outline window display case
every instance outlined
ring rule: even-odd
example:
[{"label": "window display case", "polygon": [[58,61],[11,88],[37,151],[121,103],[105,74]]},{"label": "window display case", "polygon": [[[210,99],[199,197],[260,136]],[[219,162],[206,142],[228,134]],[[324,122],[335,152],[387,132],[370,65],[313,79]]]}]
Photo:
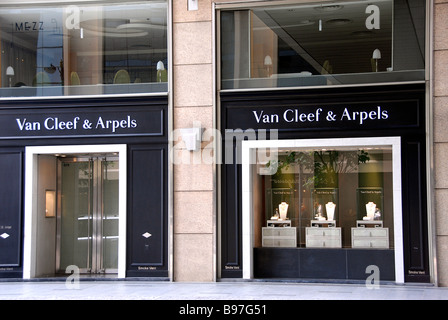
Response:
[{"label": "window display case", "polygon": [[357,220],[364,220],[368,221],[379,220],[383,220],[382,213],[383,215],[383,201],[384,197],[383,192],[383,188],[369,187],[363,188],[357,188]]},{"label": "window display case", "polygon": [[291,205],[288,203],[293,203],[293,190],[286,188],[275,188],[267,190],[266,194],[268,195],[266,203],[266,215],[269,216],[266,223],[267,227],[262,227],[262,247],[297,247],[297,228],[291,227],[290,212]]},{"label": "window display case", "polygon": [[357,189],[357,216],[356,227],[351,228],[351,244],[352,248],[361,248],[365,249],[370,248],[389,248],[389,228],[383,226],[384,199],[383,188],[377,187],[365,187]]},{"label": "window display case", "polygon": [[291,188],[271,188],[266,190],[265,205],[266,210],[265,214],[266,220],[279,220],[277,219],[285,220],[294,216],[294,190]]},{"label": "window display case", "polygon": [[357,227],[351,229],[352,248],[382,248],[386,249],[389,248],[389,228],[383,228],[383,222],[378,220],[376,221],[363,220],[359,220],[357,223]]},{"label": "window display case", "polygon": [[292,148],[278,153],[277,161],[266,166],[276,168],[271,174],[258,174],[259,186],[262,196],[258,196],[257,215],[258,234],[256,236],[258,246],[268,247],[341,248],[390,248],[390,239],[393,235],[393,227],[392,215],[388,215],[385,220],[384,212],[392,212],[392,169],[390,164],[391,154],[390,148],[358,148],[341,147],[329,149],[325,148],[296,149]]},{"label": "window display case", "polygon": [[313,190],[312,197],[314,220],[328,220],[330,221],[337,220],[338,214],[338,207],[336,204],[338,200],[338,188],[317,188]]},{"label": "window display case", "polygon": [[297,247],[297,230],[295,227],[291,227],[291,220],[267,220],[268,227],[262,227],[262,247]]},{"label": "window display case", "polygon": [[342,248],[341,233],[341,227],[330,227],[326,228],[322,227],[307,227],[306,230],[306,248]]},{"label": "window display case", "polygon": [[[400,138],[385,139],[362,138],[342,140],[332,139],[325,140],[243,141],[244,158],[242,186],[244,191],[242,225],[243,229],[243,276],[248,279],[255,277],[323,277],[330,279],[351,278],[355,273],[364,276],[365,265],[377,265],[393,274],[394,263],[402,249],[400,210],[396,195],[400,190],[401,175],[397,170],[400,153]],[[257,151],[268,146],[275,149],[270,151],[270,161],[265,166],[275,168],[271,175],[261,174],[257,169],[261,159]],[[279,204],[287,205],[286,221],[281,219]],[[271,194],[273,189],[287,189],[275,195]],[[377,208],[381,213],[381,220],[374,220],[379,218]],[[371,216],[373,211],[373,218],[369,220],[362,218]],[[335,269],[327,270],[330,264]],[[364,211],[360,210],[362,202]]]}]

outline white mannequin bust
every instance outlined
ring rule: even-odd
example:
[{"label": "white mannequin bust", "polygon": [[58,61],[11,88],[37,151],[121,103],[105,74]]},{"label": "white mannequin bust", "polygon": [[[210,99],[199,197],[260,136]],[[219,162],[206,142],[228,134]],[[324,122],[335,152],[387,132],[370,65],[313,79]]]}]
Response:
[{"label": "white mannequin bust", "polygon": [[330,220],[334,220],[334,214],[336,206],[337,205],[332,202],[328,202],[326,205],[327,219]]},{"label": "white mannequin bust", "polygon": [[287,215],[287,211],[289,206],[286,202],[283,202],[279,204],[280,219],[282,220],[286,220]]},{"label": "white mannequin bust", "polygon": [[368,202],[366,205],[366,207],[367,217],[370,218],[368,219],[373,221],[376,208],[376,204],[372,202]]}]

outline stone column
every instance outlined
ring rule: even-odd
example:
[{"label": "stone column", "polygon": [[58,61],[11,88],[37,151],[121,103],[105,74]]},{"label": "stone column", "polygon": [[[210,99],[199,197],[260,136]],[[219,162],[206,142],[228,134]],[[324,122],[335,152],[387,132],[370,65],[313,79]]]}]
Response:
[{"label": "stone column", "polygon": [[446,209],[448,206],[448,132],[446,128],[448,121],[448,0],[435,0],[434,15],[434,112],[434,173],[435,195],[436,227],[437,257],[437,267],[439,286],[448,286],[448,210]]},{"label": "stone column", "polygon": [[[209,161],[202,161],[202,153],[213,152],[210,141],[202,143],[202,148],[198,151],[189,151],[182,147],[183,142],[175,142],[174,187],[174,240],[173,275],[174,281],[199,281],[203,282],[216,280],[215,245],[216,238],[214,197],[215,193],[214,178],[214,164]],[[189,0],[173,0],[173,85],[174,129],[194,127],[198,125],[207,130],[213,130],[213,103],[212,14],[211,0],[198,0],[198,10],[188,11],[187,4]]]}]

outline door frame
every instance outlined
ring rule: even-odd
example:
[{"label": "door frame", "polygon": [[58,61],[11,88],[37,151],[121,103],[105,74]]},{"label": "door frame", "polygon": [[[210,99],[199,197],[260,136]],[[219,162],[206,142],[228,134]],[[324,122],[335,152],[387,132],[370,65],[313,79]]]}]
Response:
[{"label": "door frame", "polygon": [[118,251],[118,278],[125,278],[126,270],[126,231],[127,177],[127,146],[123,144],[115,145],[78,145],[56,146],[34,146],[25,148],[25,197],[24,220],[24,233],[23,278],[28,279],[39,277],[36,270],[37,251],[38,215],[46,213],[40,211],[38,203],[44,200],[39,199],[38,184],[39,175],[38,172],[38,155],[46,155],[90,153],[94,154],[103,153],[117,153],[120,165],[119,174],[119,228],[118,232],[119,236]]}]

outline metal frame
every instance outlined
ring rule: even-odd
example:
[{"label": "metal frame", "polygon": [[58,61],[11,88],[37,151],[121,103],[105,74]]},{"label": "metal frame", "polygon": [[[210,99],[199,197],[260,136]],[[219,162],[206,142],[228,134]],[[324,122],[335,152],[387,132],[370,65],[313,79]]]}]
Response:
[{"label": "metal frame", "polygon": [[427,200],[428,241],[430,278],[432,283],[438,285],[439,280],[437,267],[437,239],[436,222],[435,199],[434,164],[434,124],[433,120],[434,110],[434,81],[433,77],[434,63],[434,58],[433,54],[434,50],[434,0],[426,0],[427,7],[426,8],[426,88],[426,153],[427,193]]}]

